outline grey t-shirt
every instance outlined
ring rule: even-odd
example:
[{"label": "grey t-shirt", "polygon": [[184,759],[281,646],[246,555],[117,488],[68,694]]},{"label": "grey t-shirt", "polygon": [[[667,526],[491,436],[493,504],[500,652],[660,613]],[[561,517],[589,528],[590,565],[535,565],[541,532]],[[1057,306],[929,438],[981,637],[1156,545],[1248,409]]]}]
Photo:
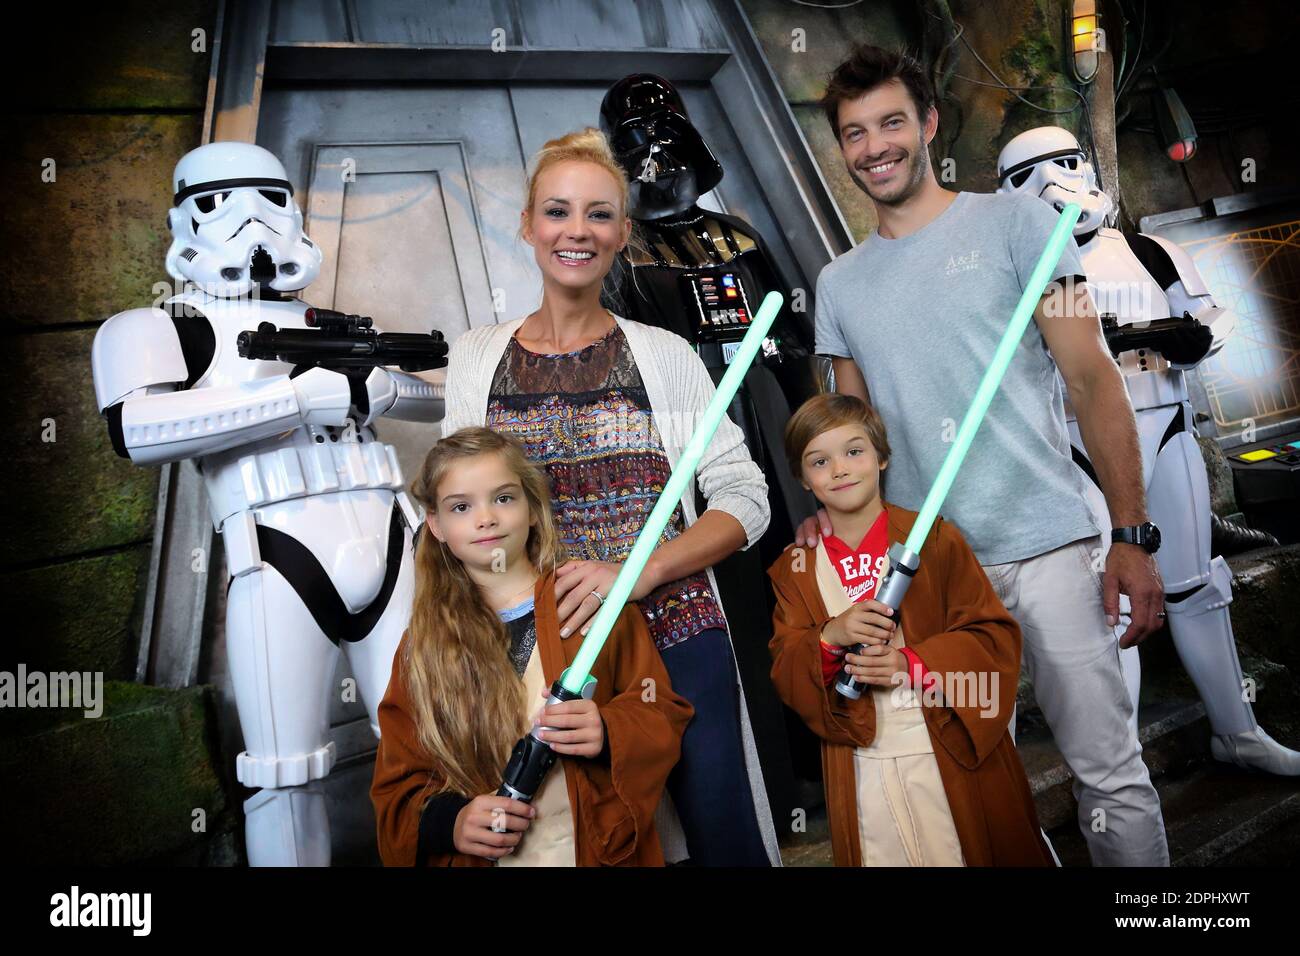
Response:
[{"label": "grey t-shirt", "polygon": [[[1031,196],[961,192],[939,216],[906,238],[884,239],[876,232],[823,269],[816,287],[816,352],[854,359],[867,382],[870,398],[885,422],[893,456],[883,476],[886,498],[908,509],[919,510],[1058,218],[1049,205]],[[940,513],[959,527],[982,565],[1026,559],[1099,532],[1083,497],[1082,477],[1071,459],[1061,380],[1036,323],[1031,320]],[[1084,274],[1075,243],[1070,242],[1051,277]]]}]

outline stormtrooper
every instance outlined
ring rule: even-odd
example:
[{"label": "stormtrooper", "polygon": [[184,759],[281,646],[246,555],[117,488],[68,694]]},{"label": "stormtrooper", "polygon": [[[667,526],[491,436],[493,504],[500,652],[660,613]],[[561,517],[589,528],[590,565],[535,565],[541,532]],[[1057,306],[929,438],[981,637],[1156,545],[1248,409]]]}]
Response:
[{"label": "stormtrooper", "polygon": [[[1230,618],[1232,572],[1222,556],[1212,557],[1212,523],[1220,536],[1244,538],[1247,547],[1277,542],[1259,532],[1223,524],[1211,512],[1207,474],[1194,432],[1193,418],[1184,373],[1220,349],[1233,327],[1234,317],[1217,304],[1190,256],[1174,242],[1141,233],[1124,233],[1105,225],[1113,200],[1098,188],[1095,173],[1073,134],[1059,127],[1041,127],[1014,137],[999,154],[999,192],[1033,194],[1060,211],[1066,203],[1077,203],[1083,211],[1073,231],[1106,337],[1123,375],[1136,418],[1151,524],[1140,530],[1138,543],[1154,552],[1166,590],[1167,621],[1178,655],[1204,703],[1212,730],[1211,753],[1218,760],[1281,775],[1300,775],[1300,754],[1275,742],[1256,722],[1246,694]],[[1107,549],[1112,537],[1108,511],[1074,417],[1067,405],[1072,452]],[[1120,651],[1136,722],[1140,667],[1137,646]]]},{"label": "stormtrooper", "polygon": [[377,708],[389,681],[393,656],[408,619],[413,585],[412,539],[421,519],[406,495],[395,450],[377,439],[371,424],[381,415],[430,423],[443,417],[442,389],[409,374],[378,367],[354,376],[315,366],[304,371],[283,363],[240,358],[237,335],[267,321],[282,329],[306,329],[308,304],[290,295],[311,283],[320,271],[322,252],[308,237],[284,167],[273,154],[255,145],[223,141],[202,146],[183,156],[174,169],[167,271],[185,290],[157,307],[129,309],[106,320],[93,339],[92,360],[96,397],[117,453],[142,466],[193,459],[204,478],[214,528],[221,534],[230,577],[226,626],[227,651],[244,745],[236,761],[239,783],[259,791],[243,804],[249,865],[329,865],[330,837],[322,780],[336,757],[326,724],[337,656],[345,653],[377,737]]}]

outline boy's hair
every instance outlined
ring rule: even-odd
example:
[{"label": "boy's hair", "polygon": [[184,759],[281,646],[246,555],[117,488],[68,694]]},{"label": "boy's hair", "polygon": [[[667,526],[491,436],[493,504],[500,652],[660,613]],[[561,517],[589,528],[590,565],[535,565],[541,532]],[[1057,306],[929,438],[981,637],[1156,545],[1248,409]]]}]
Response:
[{"label": "boy's hair", "polygon": [[795,478],[802,479],[802,458],[809,444],[821,434],[843,425],[859,425],[865,429],[881,463],[887,462],[890,456],[890,448],[884,423],[874,407],[854,396],[836,393],[823,393],[809,399],[801,405],[788,422],[784,434],[785,449],[789,466]]},{"label": "boy's hair", "polygon": [[[504,625],[452,549],[425,528],[420,533],[415,558],[415,586],[403,663],[418,738],[441,777],[441,790],[471,797],[497,790],[514,742],[527,730],[526,709],[534,703],[524,699],[523,685],[509,658],[510,639]],[[565,555],[552,514],[548,480],[515,439],[483,427],[466,427],[440,440],[431,448],[411,486],[411,495],[430,513],[438,513],[437,489],[454,464],[486,455],[497,455],[520,482],[533,523],[526,546],[527,558],[542,576],[563,562]]]},{"label": "boy's hair", "polygon": [[822,107],[837,142],[841,139],[838,115],[841,102],[856,99],[877,86],[893,79],[901,79],[916,107],[918,121],[924,124],[928,108],[935,103],[934,89],[926,69],[917,59],[903,52],[895,52],[865,43],[855,46],[849,57],[834,70],[828,78],[826,90],[818,105]]}]

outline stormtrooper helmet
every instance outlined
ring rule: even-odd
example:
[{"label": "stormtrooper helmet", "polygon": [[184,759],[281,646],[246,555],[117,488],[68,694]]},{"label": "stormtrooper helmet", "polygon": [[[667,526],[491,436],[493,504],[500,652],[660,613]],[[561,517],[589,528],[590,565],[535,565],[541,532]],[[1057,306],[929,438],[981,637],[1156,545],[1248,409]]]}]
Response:
[{"label": "stormtrooper helmet", "polygon": [[613,151],[629,177],[630,197],[629,215],[638,220],[652,220],[674,215],[690,208],[700,196],[718,184],[723,174],[721,165],[689,119],[681,96],[669,81],[655,74],[632,74],[610,87],[601,105],[600,122]]},{"label": "stormtrooper helmet", "polygon": [[998,159],[999,182],[998,193],[1025,193],[1045,200],[1059,212],[1070,202],[1078,204],[1082,211],[1074,230],[1076,236],[1087,234],[1101,227],[1113,207],[1111,198],[1098,188],[1095,172],[1077,140],[1068,130],[1052,125],[1029,130],[1014,137],[1002,150]]},{"label": "stormtrooper helmet", "polygon": [[322,260],[321,250],[302,232],[303,220],[284,167],[272,153],[256,145],[240,142],[215,142],[194,149],[179,160],[173,174],[174,198],[168,221],[173,239],[166,258],[166,270],[176,280],[187,280],[212,295],[225,298],[241,297],[258,288],[286,292],[302,289],[318,276]]}]

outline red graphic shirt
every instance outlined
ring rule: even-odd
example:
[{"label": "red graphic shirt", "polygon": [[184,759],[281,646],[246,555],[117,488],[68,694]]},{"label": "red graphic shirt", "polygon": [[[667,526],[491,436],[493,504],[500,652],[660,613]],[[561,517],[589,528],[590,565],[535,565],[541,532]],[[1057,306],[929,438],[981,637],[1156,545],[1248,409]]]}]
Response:
[{"label": "red graphic shirt", "polygon": [[[874,596],[885,570],[888,547],[887,513],[883,510],[856,547],[851,547],[833,534],[822,539],[828,557],[852,603],[858,603]],[[842,664],[844,649],[833,647],[822,642],[823,679],[827,685],[833,682]],[[909,662],[908,672],[913,686],[920,686],[927,672],[919,658],[911,648],[900,649]]]},{"label": "red graphic shirt", "polygon": [[832,565],[836,570],[851,602],[857,603],[874,595],[884,568],[888,547],[887,514],[883,510],[856,547],[851,547],[833,534],[824,538],[823,543]]}]

